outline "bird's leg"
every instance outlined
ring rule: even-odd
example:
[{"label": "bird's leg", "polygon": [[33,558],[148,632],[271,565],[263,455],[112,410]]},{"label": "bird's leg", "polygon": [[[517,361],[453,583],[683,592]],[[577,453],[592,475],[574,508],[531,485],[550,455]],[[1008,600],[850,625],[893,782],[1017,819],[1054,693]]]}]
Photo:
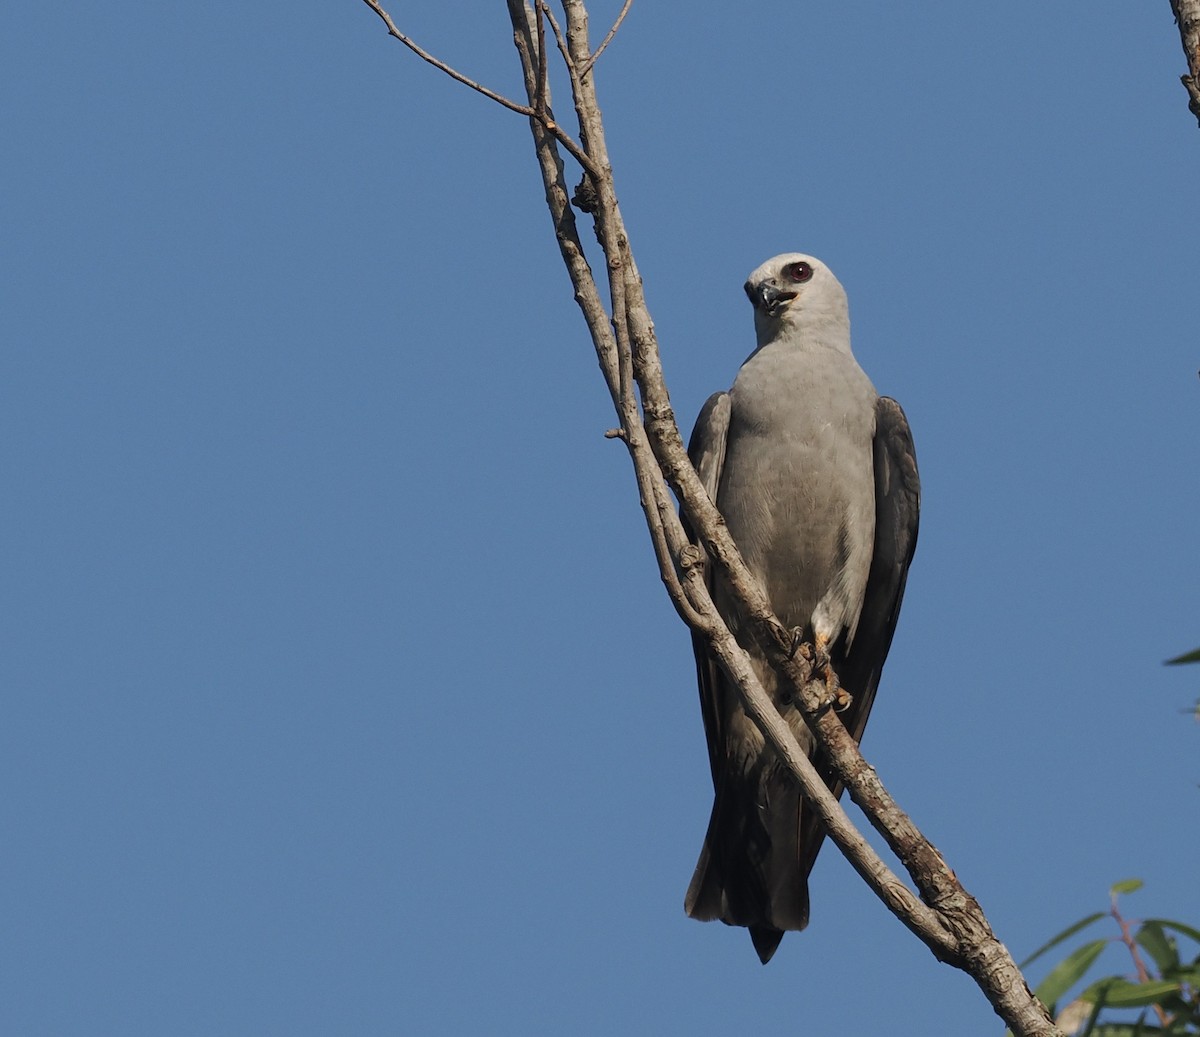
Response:
[{"label": "bird's leg", "polygon": [[833,668],[829,649],[829,638],[817,632],[814,636],[814,676],[823,675],[827,697],[827,707],[832,707],[835,712],[842,713],[852,704],[853,698],[840,684],[839,678]]},{"label": "bird's leg", "polygon": [[792,638],[788,658],[792,659],[798,654],[812,665],[811,678],[824,682],[827,696],[821,711],[831,708],[838,713],[844,712],[852,704],[853,698],[841,685],[838,677],[832,666],[832,662],[828,647],[830,638],[815,633],[812,644],[803,640],[804,631],[803,627],[793,627],[791,633]]},{"label": "bird's leg", "polygon": [[827,683],[832,672],[831,665],[831,659],[828,649],[830,638],[816,631],[813,641],[814,646],[813,667],[814,675],[823,674]]}]

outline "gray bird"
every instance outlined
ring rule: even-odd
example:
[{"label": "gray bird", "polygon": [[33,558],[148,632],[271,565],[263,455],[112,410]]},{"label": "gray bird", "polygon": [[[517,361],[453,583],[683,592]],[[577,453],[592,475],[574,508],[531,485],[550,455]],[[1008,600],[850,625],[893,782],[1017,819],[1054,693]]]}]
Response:
[{"label": "gray bird", "polygon": [[[826,655],[852,701],[841,718],[856,741],[862,735],[893,634],[918,530],[919,482],[911,434],[904,413],[894,400],[879,395],[851,354],[847,294],[824,263],[804,254],[784,254],[755,269],[744,286],[754,308],[757,347],[742,366],[730,391],[713,394],[702,409],[689,444],[690,457],[748,566],[761,583],[778,618]],[[700,694],[715,793],[714,804],[702,852],[684,903],[690,917],[747,927],[761,962],[770,960],[786,930],[803,930],[809,919],[808,877],[826,832],[743,709],[738,694],[700,640],[694,639]],[[708,579],[718,608],[749,655],[757,675],[801,744],[812,756],[813,737],[771,670],[738,626],[726,586],[709,570]],[[842,789],[819,757],[814,761],[836,795]]]}]

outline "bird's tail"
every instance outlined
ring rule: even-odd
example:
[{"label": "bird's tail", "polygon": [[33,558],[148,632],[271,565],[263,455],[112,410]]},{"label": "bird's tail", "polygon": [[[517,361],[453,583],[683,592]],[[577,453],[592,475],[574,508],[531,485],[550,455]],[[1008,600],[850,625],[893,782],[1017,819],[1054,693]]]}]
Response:
[{"label": "bird's tail", "polygon": [[753,767],[740,782],[726,777],[717,790],[704,845],[684,902],[688,916],[701,920],[719,919],[727,924],[748,927],[758,956],[764,964],[772,957],[786,930],[802,930],[808,924],[809,904],[807,877],[816,849],[802,845],[801,796],[791,775],[781,773],[776,765]]}]

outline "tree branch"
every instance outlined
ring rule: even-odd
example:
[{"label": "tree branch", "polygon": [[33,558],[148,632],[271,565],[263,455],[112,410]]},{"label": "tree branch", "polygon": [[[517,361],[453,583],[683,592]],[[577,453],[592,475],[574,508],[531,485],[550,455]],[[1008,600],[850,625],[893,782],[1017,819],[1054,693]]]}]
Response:
[{"label": "tree branch", "polygon": [[632,0],[625,0],[622,8],[609,31],[595,51],[588,58],[579,72],[580,77],[586,76],[615,36],[632,5]]},{"label": "tree branch", "polygon": [[[1118,905],[1118,894],[1114,891],[1110,898],[1111,902],[1110,913],[1118,925],[1121,934],[1120,939],[1130,953],[1139,983],[1148,983],[1152,978],[1140,954],[1136,940],[1129,923],[1121,914]],[[1170,1019],[1161,1004],[1154,1003],[1152,1006],[1164,1031],[1169,1026]]]},{"label": "tree branch", "polygon": [[363,0],[377,14],[387,27],[388,33],[419,57],[456,81],[492,100],[509,110],[525,116],[539,118],[546,129],[553,134],[582,167],[591,172],[590,161],[583,149],[558,126],[548,108],[538,112],[537,107],[537,93],[530,95],[531,104],[522,105],[474,81],[426,51],[398,29],[390,16],[377,0]]},{"label": "tree branch", "polygon": [[532,108],[513,101],[479,84],[438,59],[415,43],[412,39],[400,32],[390,16],[376,0],[363,0],[376,13],[386,26],[389,34],[422,59],[460,83],[478,92],[512,111],[528,116],[532,114]]},{"label": "tree branch", "polygon": [[564,36],[552,10],[546,0],[539,0],[539,5],[543,13],[549,22],[555,35],[556,43],[560,53],[573,79],[577,71],[569,54]]},{"label": "tree branch", "polygon": [[[541,17],[549,14],[542,1],[507,0],[530,107],[506,105],[527,115],[558,244],[622,427],[619,436],[629,450],[663,582],[678,613],[707,645],[742,696],[747,712],[797,781],[836,844],[886,904],[940,958],[968,972],[1018,1037],[1061,1037],[975,902],[937,852],[893,801],[828,703],[825,681],[815,677],[809,655],[793,651],[791,632],[778,620],[756,579],[748,569],[689,461],[667,396],[653,327],[617,200],[591,68],[629,10],[628,1],[602,46],[590,52],[584,0],[563,0],[564,28],[550,21],[569,69],[582,153],[549,116]],[[709,558],[723,576],[755,647],[787,684],[834,772],[907,868],[922,897],[918,901],[857,833],[757,679],[749,659],[714,604],[704,576],[704,553],[688,542],[662,481],[665,475]],[[587,169],[593,191],[596,230],[606,261],[610,315],[585,254],[564,179],[560,143]]]},{"label": "tree branch", "polygon": [[1189,109],[1200,124],[1200,0],[1171,0],[1171,7],[1179,29],[1183,48],[1190,72],[1180,77],[1189,97]]}]

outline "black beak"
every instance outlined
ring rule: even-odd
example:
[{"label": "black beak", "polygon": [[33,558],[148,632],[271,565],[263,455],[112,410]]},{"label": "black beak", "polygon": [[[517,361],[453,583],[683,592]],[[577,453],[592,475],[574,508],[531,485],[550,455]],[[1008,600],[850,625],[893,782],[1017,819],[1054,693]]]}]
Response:
[{"label": "black beak", "polygon": [[796,297],[796,292],[779,289],[777,285],[771,281],[765,281],[756,286],[749,282],[745,284],[744,289],[754,307],[762,310],[768,315],[772,317],[776,316],[784,309],[785,305]]}]

